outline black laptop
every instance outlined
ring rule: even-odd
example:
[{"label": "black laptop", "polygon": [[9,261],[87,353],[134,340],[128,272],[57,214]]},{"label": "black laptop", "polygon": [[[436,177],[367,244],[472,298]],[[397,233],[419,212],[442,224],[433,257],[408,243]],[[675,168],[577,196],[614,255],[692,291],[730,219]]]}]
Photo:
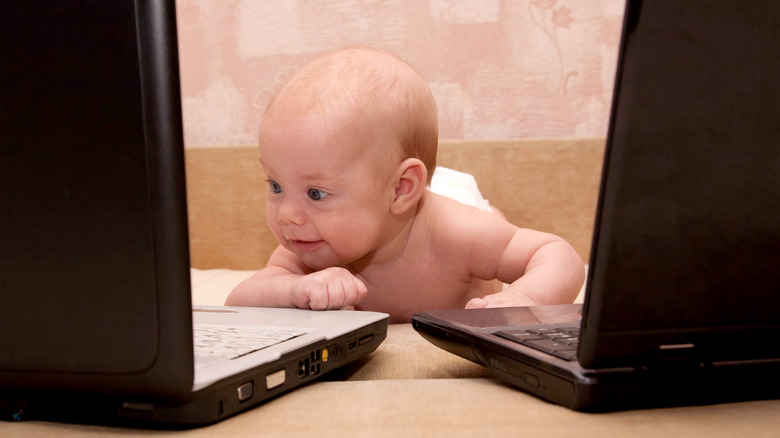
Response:
[{"label": "black laptop", "polygon": [[174,0],[39,0],[3,1],[0,20],[0,213],[0,418],[11,421],[36,419],[149,426],[183,427],[213,423],[264,402],[373,351],[385,339],[388,315],[369,312],[318,312],[296,309],[191,307],[188,226]]},{"label": "black laptop", "polygon": [[780,124],[780,8],[775,0],[629,0],[627,4],[584,305],[423,312],[412,317],[415,329],[438,346],[488,367],[494,375],[542,398],[576,410],[615,410],[654,406],[682,405],[780,397]]}]

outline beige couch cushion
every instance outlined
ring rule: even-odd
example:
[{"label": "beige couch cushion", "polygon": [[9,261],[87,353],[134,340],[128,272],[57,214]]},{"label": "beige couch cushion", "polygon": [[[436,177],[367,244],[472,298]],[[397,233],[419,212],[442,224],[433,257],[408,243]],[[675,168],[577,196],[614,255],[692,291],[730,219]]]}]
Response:
[{"label": "beige couch cushion", "polygon": [[[604,139],[473,141],[444,141],[440,143],[438,159],[440,165],[473,174],[483,195],[515,225],[551,232],[567,239],[586,262],[589,255],[597,195],[604,149]],[[257,160],[257,149],[251,146],[237,147],[188,149],[186,153],[188,199],[190,212],[191,264],[197,268],[259,269],[264,265],[277,243],[265,224],[264,211],[266,184]]]}]

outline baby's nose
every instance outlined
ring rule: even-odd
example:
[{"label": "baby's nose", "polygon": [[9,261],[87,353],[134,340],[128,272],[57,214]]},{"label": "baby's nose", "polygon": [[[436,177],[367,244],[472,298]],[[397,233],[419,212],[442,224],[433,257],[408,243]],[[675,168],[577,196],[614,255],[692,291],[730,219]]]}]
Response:
[{"label": "baby's nose", "polygon": [[280,223],[286,225],[301,225],[305,222],[303,212],[294,201],[288,200],[284,200],[281,205],[277,216]]}]

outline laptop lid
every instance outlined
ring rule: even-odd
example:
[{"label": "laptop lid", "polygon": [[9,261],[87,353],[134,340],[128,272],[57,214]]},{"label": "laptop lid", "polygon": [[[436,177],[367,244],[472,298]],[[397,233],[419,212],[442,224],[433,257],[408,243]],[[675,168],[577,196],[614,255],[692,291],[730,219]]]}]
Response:
[{"label": "laptop lid", "polygon": [[776,340],[780,334],[779,306],[780,262],[780,62],[777,51],[780,46],[780,9],[774,1],[708,0],[685,1],[665,0],[652,1],[628,0],[589,272],[578,359],[584,367],[594,368],[651,363],[670,351],[709,361],[730,361],[780,356]]},{"label": "laptop lid", "polygon": [[[423,312],[412,317],[414,328],[437,346],[487,367],[496,376],[538,396],[573,409],[595,411],[771,398],[778,397],[777,376],[780,354],[776,338],[780,331],[780,319],[775,315],[780,299],[776,293],[780,263],[780,208],[778,100],[780,66],[775,54],[780,38],[774,24],[780,20],[780,12],[771,1],[741,2],[737,0],[628,1],[584,307],[569,305]],[[576,357],[571,357],[572,343],[577,326],[581,327]]]},{"label": "laptop lid", "polygon": [[193,380],[193,366],[187,220],[174,1],[157,0],[117,1],[108,2],[40,0],[4,2],[0,16],[0,50],[5,58],[0,73],[0,142],[0,205],[0,274],[3,305],[0,314],[0,388],[47,389],[181,398],[190,394]]}]

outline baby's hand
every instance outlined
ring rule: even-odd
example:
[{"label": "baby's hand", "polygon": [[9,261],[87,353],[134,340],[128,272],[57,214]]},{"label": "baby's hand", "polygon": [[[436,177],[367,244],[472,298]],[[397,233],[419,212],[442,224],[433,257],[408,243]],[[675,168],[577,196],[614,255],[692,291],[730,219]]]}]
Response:
[{"label": "baby's hand", "polygon": [[465,308],[468,309],[473,309],[497,307],[513,307],[534,306],[538,304],[535,301],[522,292],[514,289],[510,286],[500,292],[486,296],[482,298],[475,298],[468,301]]},{"label": "baby's hand", "polygon": [[343,309],[354,310],[354,306],[366,296],[367,289],[363,282],[347,270],[339,267],[332,267],[303,276],[291,286],[291,302],[295,307],[314,310]]}]

